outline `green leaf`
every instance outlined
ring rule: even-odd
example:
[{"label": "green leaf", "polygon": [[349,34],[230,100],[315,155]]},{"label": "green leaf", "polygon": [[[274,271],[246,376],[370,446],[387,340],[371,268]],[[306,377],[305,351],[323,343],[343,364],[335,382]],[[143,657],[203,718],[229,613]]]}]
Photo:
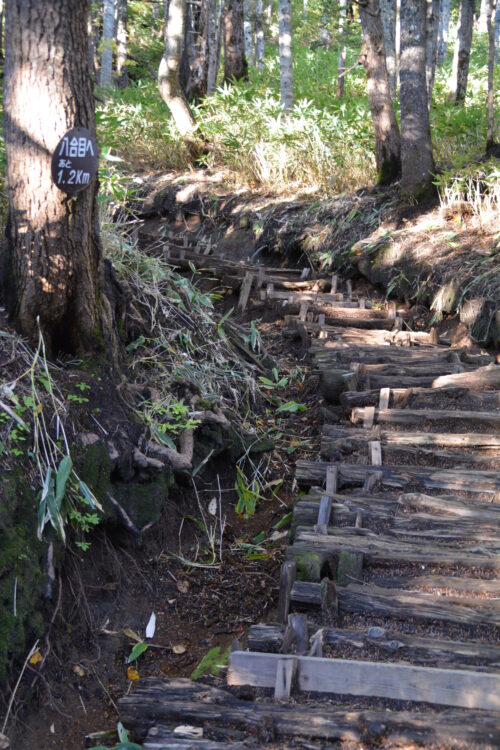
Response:
[{"label": "green leaf", "polygon": [[283,404],[277,409],[277,413],[282,413],[286,412],[291,413],[302,412],[307,410],[307,407],[303,404],[292,401],[290,401]]},{"label": "green leaf", "polygon": [[63,497],[64,497],[67,482],[73,467],[73,463],[70,456],[66,454],[62,459],[59,465],[56,477],[56,491],[55,500],[58,510],[60,509]]},{"label": "green leaf", "polygon": [[79,484],[79,489],[83,497],[87,502],[92,509],[102,511],[103,509],[101,505],[97,500],[95,496],[86,483],[81,480]]},{"label": "green leaf", "polygon": [[222,654],[220,646],[215,646],[214,648],[210,649],[200,662],[191,675],[191,680],[198,680],[203,674],[207,673],[215,675],[220,671],[220,667],[225,665],[227,663],[230,651],[230,647]]},{"label": "green leaf", "polygon": [[127,660],[128,665],[129,664],[139,658],[139,656],[143,654],[148,648],[148,644],[142,642],[138,642],[133,648]]},{"label": "green leaf", "polygon": [[293,514],[294,513],[290,512],[283,516],[273,527],[274,529],[278,530],[285,526],[286,525],[291,522]]},{"label": "green leaf", "polygon": [[117,725],[117,732],[120,742],[128,742],[129,738],[129,734],[122,723],[123,722],[118,722]]},{"label": "green leaf", "polygon": [[46,499],[48,512],[50,521],[63,543],[67,542],[64,529],[64,522],[59,510],[53,490],[48,492]]}]

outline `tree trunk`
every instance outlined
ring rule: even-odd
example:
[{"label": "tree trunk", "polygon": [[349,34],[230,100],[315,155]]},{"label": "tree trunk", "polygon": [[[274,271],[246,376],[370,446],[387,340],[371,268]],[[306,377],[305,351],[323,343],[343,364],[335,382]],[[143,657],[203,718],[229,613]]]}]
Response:
[{"label": "tree trunk", "polygon": [[386,65],[392,101],[396,99],[397,87],[396,64],[396,31],[397,9],[397,0],[380,0],[380,8],[382,16]]},{"label": "tree trunk", "polygon": [[451,8],[451,0],[441,0],[439,18],[438,37],[437,60],[437,65],[441,67],[446,56],[449,31],[449,27]]},{"label": "tree trunk", "polygon": [[160,94],[169,109],[176,126],[181,136],[188,139],[192,134],[195,128],[195,121],[180,85],[179,72],[183,46],[186,8],[185,0],[170,0],[167,19],[165,21],[165,32],[164,37],[165,47],[158,74],[158,85]]},{"label": "tree trunk", "polygon": [[285,110],[291,109],[294,104],[293,54],[292,51],[292,9],[291,0],[278,0],[279,40],[280,76],[281,102]]},{"label": "tree trunk", "polygon": [[417,198],[426,197],[432,190],[432,174],[434,170],[426,82],[426,0],[401,0],[401,41],[400,74],[401,136],[402,186],[404,192]]},{"label": "tree trunk", "polygon": [[180,82],[184,93],[188,101],[199,101],[207,94],[208,56],[208,0],[204,0],[202,4],[187,2],[184,41],[180,72]]},{"label": "tree trunk", "polygon": [[3,134],[5,143],[9,192],[9,210],[4,279],[10,316],[22,334],[34,342],[38,336],[38,319],[49,351],[73,353],[99,349],[102,344],[102,319],[103,269],[99,232],[97,198],[97,179],[92,179],[87,188],[68,202],[51,179],[51,157],[59,141],[67,131],[77,126],[85,127],[95,136],[94,98],[88,67],[87,25],[89,14],[89,0],[58,0],[9,0],[6,9]]},{"label": "tree trunk", "polygon": [[0,60],[4,59],[3,35],[4,19],[4,5],[3,0],[0,0]]},{"label": "tree trunk", "polygon": [[488,72],[488,119],[486,149],[487,153],[492,150],[495,145],[494,134],[495,136],[494,107],[494,68],[495,46],[495,35],[493,14],[494,6],[494,0],[488,0],[487,8],[486,21],[489,43]]},{"label": "tree trunk", "polygon": [[473,23],[476,0],[461,0],[460,9],[460,18],[457,38],[454,53],[452,79],[452,89],[450,93],[450,102],[457,104],[465,100],[467,85],[473,29]]},{"label": "tree trunk", "polygon": [[337,80],[337,98],[343,98],[345,85],[345,73],[346,47],[344,41],[346,23],[347,9],[347,0],[339,0],[339,25],[338,23],[339,41],[341,46],[338,59]]},{"label": "tree trunk", "polygon": [[495,50],[495,64],[498,64],[499,54],[500,29],[500,0],[497,0],[495,16],[494,30]]},{"label": "tree trunk", "polygon": [[217,0],[208,0],[207,34],[208,57],[207,72],[207,94],[210,95],[216,90],[216,83],[218,68],[218,55],[220,52],[220,48],[218,48],[217,7]]},{"label": "tree trunk", "polygon": [[434,83],[437,52],[437,42],[440,13],[440,4],[441,0],[427,0],[426,38],[426,77],[428,101],[429,109],[432,102],[432,95]]},{"label": "tree trunk", "polygon": [[224,79],[227,83],[233,80],[247,79],[248,67],[245,55],[243,19],[243,0],[226,0],[225,6],[224,27]]},{"label": "tree trunk", "polygon": [[126,88],[128,84],[128,75],[126,66],[127,60],[127,40],[128,36],[127,31],[127,0],[118,0],[117,30],[116,35],[116,46],[117,50],[116,65],[116,78],[118,88]]},{"label": "tree trunk", "polygon": [[265,51],[264,42],[263,10],[263,0],[256,0],[255,19],[254,29],[255,37],[255,60],[257,68],[261,70],[263,68]]},{"label": "tree trunk", "polygon": [[244,32],[245,54],[246,59],[247,63],[252,60],[253,56],[253,51],[252,26],[250,4],[250,0],[243,0],[244,24]]},{"label": "tree trunk", "polygon": [[481,33],[487,33],[488,30],[487,25],[487,19],[490,0],[481,0],[479,17],[477,27],[477,31]]},{"label": "tree trunk", "polygon": [[380,9],[379,0],[367,0],[359,6],[359,10],[363,34],[363,43],[361,55],[366,72],[368,93],[375,134],[375,152],[378,184],[388,184],[400,177],[401,167],[400,155],[401,147],[400,134],[392,103],[387,71],[385,61],[384,34]]},{"label": "tree trunk", "polygon": [[155,22],[158,19],[159,15],[159,8],[160,4],[159,0],[153,0],[152,5],[152,17]]},{"label": "tree trunk", "polygon": [[101,44],[101,55],[100,86],[104,88],[111,86],[112,82],[112,70],[113,50],[114,30],[115,8],[114,0],[104,0],[103,7],[103,26]]}]

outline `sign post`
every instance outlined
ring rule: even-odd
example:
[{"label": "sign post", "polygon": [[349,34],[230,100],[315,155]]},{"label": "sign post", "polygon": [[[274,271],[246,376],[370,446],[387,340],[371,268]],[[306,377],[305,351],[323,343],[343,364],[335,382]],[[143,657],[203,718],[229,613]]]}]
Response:
[{"label": "sign post", "polygon": [[87,129],[79,127],[67,132],[59,142],[52,156],[51,171],[53,181],[60,190],[69,196],[73,196],[86,189],[97,172],[98,166],[98,150],[96,142]]}]

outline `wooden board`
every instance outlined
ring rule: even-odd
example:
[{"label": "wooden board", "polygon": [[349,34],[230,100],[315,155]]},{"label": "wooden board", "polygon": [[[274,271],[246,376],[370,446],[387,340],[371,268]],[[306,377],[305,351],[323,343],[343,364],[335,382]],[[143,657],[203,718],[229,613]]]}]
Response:
[{"label": "wooden board", "polygon": [[[471,422],[473,424],[484,424],[500,426],[500,413],[484,412],[460,410],[442,410],[438,409],[428,410],[402,409],[391,409],[383,410],[375,409],[375,423],[405,424],[415,424],[424,421],[430,422],[447,421]],[[355,424],[364,422],[365,410],[373,407],[366,407],[352,409],[351,420]]]},{"label": "wooden board", "polygon": [[[296,658],[298,666],[297,684],[300,691],[387,698],[494,711],[500,711],[500,674],[481,673],[464,670],[435,669],[398,663],[385,663],[335,659],[324,659],[301,656]],[[269,688],[275,686],[277,665],[282,656],[236,651],[230,654],[227,681],[230,686],[250,685]]]},{"label": "wooden board", "polygon": [[484,434],[475,432],[467,433],[435,433],[414,431],[408,432],[380,429],[364,430],[357,427],[332,425],[324,424],[322,432],[325,444],[338,449],[347,443],[357,448],[362,447],[367,443],[374,440],[380,440],[382,447],[399,445],[414,446],[438,446],[458,448],[490,449],[500,449],[500,434]]}]

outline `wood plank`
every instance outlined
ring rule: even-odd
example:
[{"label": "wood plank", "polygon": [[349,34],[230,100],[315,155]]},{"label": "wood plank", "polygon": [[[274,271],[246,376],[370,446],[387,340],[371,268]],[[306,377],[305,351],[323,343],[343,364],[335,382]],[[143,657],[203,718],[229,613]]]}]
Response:
[{"label": "wood plank", "polygon": [[223,737],[228,726],[236,726],[255,733],[255,727],[271,725],[276,737],[301,737],[328,740],[344,739],[366,744],[378,744],[378,739],[386,737],[408,744],[411,740],[429,746],[433,743],[443,742],[447,746],[453,738],[469,747],[475,742],[496,746],[500,745],[500,719],[498,713],[447,709],[439,712],[422,710],[417,713],[407,711],[354,709],[348,704],[319,706],[313,705],[285,705],[262,702],[252,702],[236,698],[227,691],[186,679],[164,679],[152,678],[141,680],[130,695],[125,696],[118,702],[121,721],[142,739],[150,727],[160,722],[209,723],[213,732],[218,728]]},{"label": "wood plank", "polygon": [[279,594],[277,618],[279,623],[286,623],[290,607],[290,600],[291,590],[296,577],[297,569],[295,561],[285,561],[281,567]]},{"label": "wood plank", "polygon": [[377,577],[373,579],[372,583],[383,588],[429,588],[442,591],[459,591],[474,595],[495,595],[500,594],[500,579],[480,579],[461,576],[431,575],[423,574],[421,575],[401,576],[387,577],[381,578]]},{"label": "wood plank", "polygon": [[425,509],[435,512],[446,513],[464,519],[470,519],[471,521],[495,524],[500,523],[500,504],[472,502],[468,499],[463,499],[452,496],[442,495],[436,497],[421,493],[401,493],[398,498],[398,502],[401,506],[418,510]]},{"label": "wood plank", "polygon": [[409,540],[402,541],[383,534],[360,535],[359,531],[345,527],[329,527],[327,535],[317,534],[307,527],[297,527],[294,544],[286,550],[287,560],[296,560],[298,565],[301,558],[307,551],[318,554],[326,560],[337,560],[341,551],[362,552],[367,564],[411,563],[445,565],[458,565],[464,568],[480,568],[486,570],[500,570],[500,555],[496,552],[498,544],[466,548],[457,544],[437,544],[428,542]]},{"label": "wood plank", "polygon": [[[347,521],[354,525],[356,515],[361,509],[366,519],[388,519],[393,517],[397,509],[397,498],[384,496],[379,497],[340,495],[334,495],[332,499],[332,513],[330,517],[334,524]],[[310,494],[300,498],[294,505],[292,524],[292,530],[298,526],[315,525],[320,502],[319,496]]]},{"label": "wood plank", "polygon": [[[417,402],[419,397],[425,399],[430,398],[438,403],[441,393],[451,397],[455,396],[458,404],[462,398],[472,399],[477,402],[478,410],[485,409],[498,409],[500,405],[500,391],[488,391],[483,393],[461,386],[444,386],[442,388],[422,387],[393,389],[391,393],[390,406],[399,407],[406,403],[415,395]],[[366,390],[346,393],[340,397],[341,404],[347,409],[366,406],[379,405],[379,389]]]},{"label": "wood plank", "polygon": [[[297,688],[304,691],[386,698],[485,710],[500,710],[500,674],[495,674],[458,670],[435,669],[398,663],[385,663],[335,659],[324,659],[302,656],[297,658],[298,665]],[[227,681],[230,686],[251,685],[261,687],[275,687],[277,666],[282,657],[278,655],[235,651],[230,654]]]},{"label": "wood plank", "polygon": [[437,388],[449,385],[462,385],[472,390],[493,389],[497,390],[500,389],[500,365],[486,365],[488,366],[477,368],[473,373],[462,373],[437,377],[433,383],[433,387]]},{"label": "wood plank", "polygon": [[238,305],[238,309],[242,312],[246,310],[251,289],[255,278],[253,274],[249,272],[247,272],[244,277],[241,287],[239,300]]},{"label": "wood plank", "polygon": [[151,728],[147,736],[146,740],[142,746],[143,750],[229,750],[229,748],[234,748],[234,750],[248,750],[248,743],[240,742],[223,742],[209,740],[204,738],[200,739],[186,738],[181,737],[173,732],[171,728],[162,725],[158,725]]},{"label": "wood plank", "polygon": [[[381,473],[383,486],[396,489],[403,489],[412,484],[422,485],[425,489],[443,489],[465,491],[472,494],[482,494],[495,495],[500,489],[500,472],[492,471],[446,469],[409,465],[385,465],[376,469]],[[299,485],[318,485],[324,482],[328,463],[315,462],[299,459],[296,463],[296,479]],[[337,465],[339,472],[339,487],[363,484],[367,475],[373,473],[373,467],[364,465],[341,463]]]},{"label": "wood plank", "polygon": [[[409,660],[416,664],[427,665],[474,667],[480,666],[497,670],[500,660],[500,646],[487,644],[481,641],[458,641],[433,637],[423,637],[378,627],[364,630],[355,630],[327,627],[324,633],[324,644],[331,646],[345,646],[356,651],[375,647],[381,655],[390,655],[394,658]],[[285,626],[261,624],[251,626],[248,639],[248,646],[251,651],[279,653],[285,632]],[[311,636],[318,625],[309,622],[308,631]],[[315,587],[319,584],[308,584]]]},{"label": "wood plank", "polygon": [[[441,421],[450,421],[471,422],[474,424],[486,424],[500,426],[500,413],[484,412],[460,410],[442,410],[438,409],[428,410],[402,409],[392,409],[382,410],[376,409],[374,419],[375,423],[406,424],[416,424],[422,421],[434,422]],[[367,409],[371,409],[374,407],[365,407],[352,409],[351,420],[354,424],[363,422],[365,415]]]},{"label": "wood plank", "polygon": [[346,443],[354,448],[362,448],[368,442],[379,439],[383,447],[403,445],[412,446],[439,446],[456,448],[495,449],[500,449],[500,434],[468,433],[440,433],[415,431],[407,432],[378,429],[367,430],[357,427],[324,424],[322,430],[322,435],[326,438],[325,443],[333,448],[339,448]]}]

